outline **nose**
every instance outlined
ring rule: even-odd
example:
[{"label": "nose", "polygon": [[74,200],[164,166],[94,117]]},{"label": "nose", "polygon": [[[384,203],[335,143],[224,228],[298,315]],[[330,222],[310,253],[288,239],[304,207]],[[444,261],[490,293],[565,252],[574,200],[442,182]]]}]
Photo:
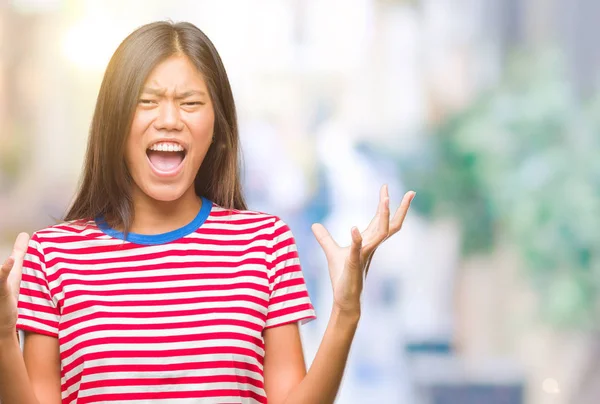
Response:
[{"label": "nose", "polygon": [[179,131],[183,129],[183,123],[181,119],[180,112],[178,107],[175,102],[164,101],[159,106],[159,114],[154,124],[157,130],[174,131]]}]

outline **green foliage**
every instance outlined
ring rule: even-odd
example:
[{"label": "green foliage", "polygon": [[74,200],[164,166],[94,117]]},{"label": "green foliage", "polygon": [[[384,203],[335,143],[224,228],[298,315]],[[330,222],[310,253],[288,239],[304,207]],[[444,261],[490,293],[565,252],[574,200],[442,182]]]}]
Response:
[{"label": "green foliage", "polygon": [[419,190],[419,198],[415,199],[415,208],[428,215],[452,215],[460,218],[465,236],[464,254],[489,251],[501,236],[517,248],[527,266],[527,272],[540,296],[543,317],[554,325],[569,327],[593,327],[597,326],[600,279],[600,108],[600,98],[583,104],[575,97],[556,55],[521,55],[516,57],[507,69],[507,74],[498,87],[478,99],[470,108],[449,120],[432,134],[424,154],[426,158],[417,164],[410,162],[402,171]]}]

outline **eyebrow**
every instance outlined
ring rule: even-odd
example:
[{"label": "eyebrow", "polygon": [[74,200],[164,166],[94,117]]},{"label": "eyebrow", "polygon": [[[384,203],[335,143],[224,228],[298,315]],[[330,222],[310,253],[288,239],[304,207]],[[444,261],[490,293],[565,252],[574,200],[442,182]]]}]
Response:
[{"label": "eyebrow", "polygon": [[[204,91],[196,90],[190,90],[180,93],[175,93],[174,99],[184,99],[195,95],[206,96],[206,94]],[[155,88],[145,87],[142,92],[144,94],[148,94],[157,96],[161,97],[165,95],[166,91],[165,89],[161,89]]]}]

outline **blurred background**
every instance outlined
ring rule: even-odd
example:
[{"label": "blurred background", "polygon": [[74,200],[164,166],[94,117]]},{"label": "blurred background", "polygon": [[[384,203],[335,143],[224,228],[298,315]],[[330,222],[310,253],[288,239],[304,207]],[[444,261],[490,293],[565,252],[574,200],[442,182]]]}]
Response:
[{"label": "blurred background", "polygon": [[312,361],[329,317],[331,290],[324,258],[309,229],[312,222],[322,222],[340,242],[348,242],[351,225],[365,226],[375,212],[380,184],[388,183],[394,204],[411,188],[418,192],[402,232],[377,251],[366,287],[363,313],[338,403],[487,404],[590,404],[600,402],[600,203],[600,113],[599,72],[600,2],[593,0],[186,0],[175,1],[125,0],[0,0],[0,253],[6,257],[17,232],[37,230],[61,218],[73,197],[82,165],[88,129],[104,68],[120,41],[136,27],[156,19],[187,20],[197,25],[213,40],[226,65],[237,102],[244,155],[244,182],[250,208],[280,215],[294,230],[311,296],[320,318],[302,328],[308,362]]}]

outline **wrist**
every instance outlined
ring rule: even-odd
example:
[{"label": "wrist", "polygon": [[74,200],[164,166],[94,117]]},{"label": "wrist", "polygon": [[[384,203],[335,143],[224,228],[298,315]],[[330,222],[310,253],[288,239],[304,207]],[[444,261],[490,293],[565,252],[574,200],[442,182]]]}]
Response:
[{"label": "wrist", "polygon": [[361,316],[361,312],[360,307],[350,309],[346,308],[341,308],[335,304],[332,309],[331,319],[337,324],[356,327],[359,321]]}]

